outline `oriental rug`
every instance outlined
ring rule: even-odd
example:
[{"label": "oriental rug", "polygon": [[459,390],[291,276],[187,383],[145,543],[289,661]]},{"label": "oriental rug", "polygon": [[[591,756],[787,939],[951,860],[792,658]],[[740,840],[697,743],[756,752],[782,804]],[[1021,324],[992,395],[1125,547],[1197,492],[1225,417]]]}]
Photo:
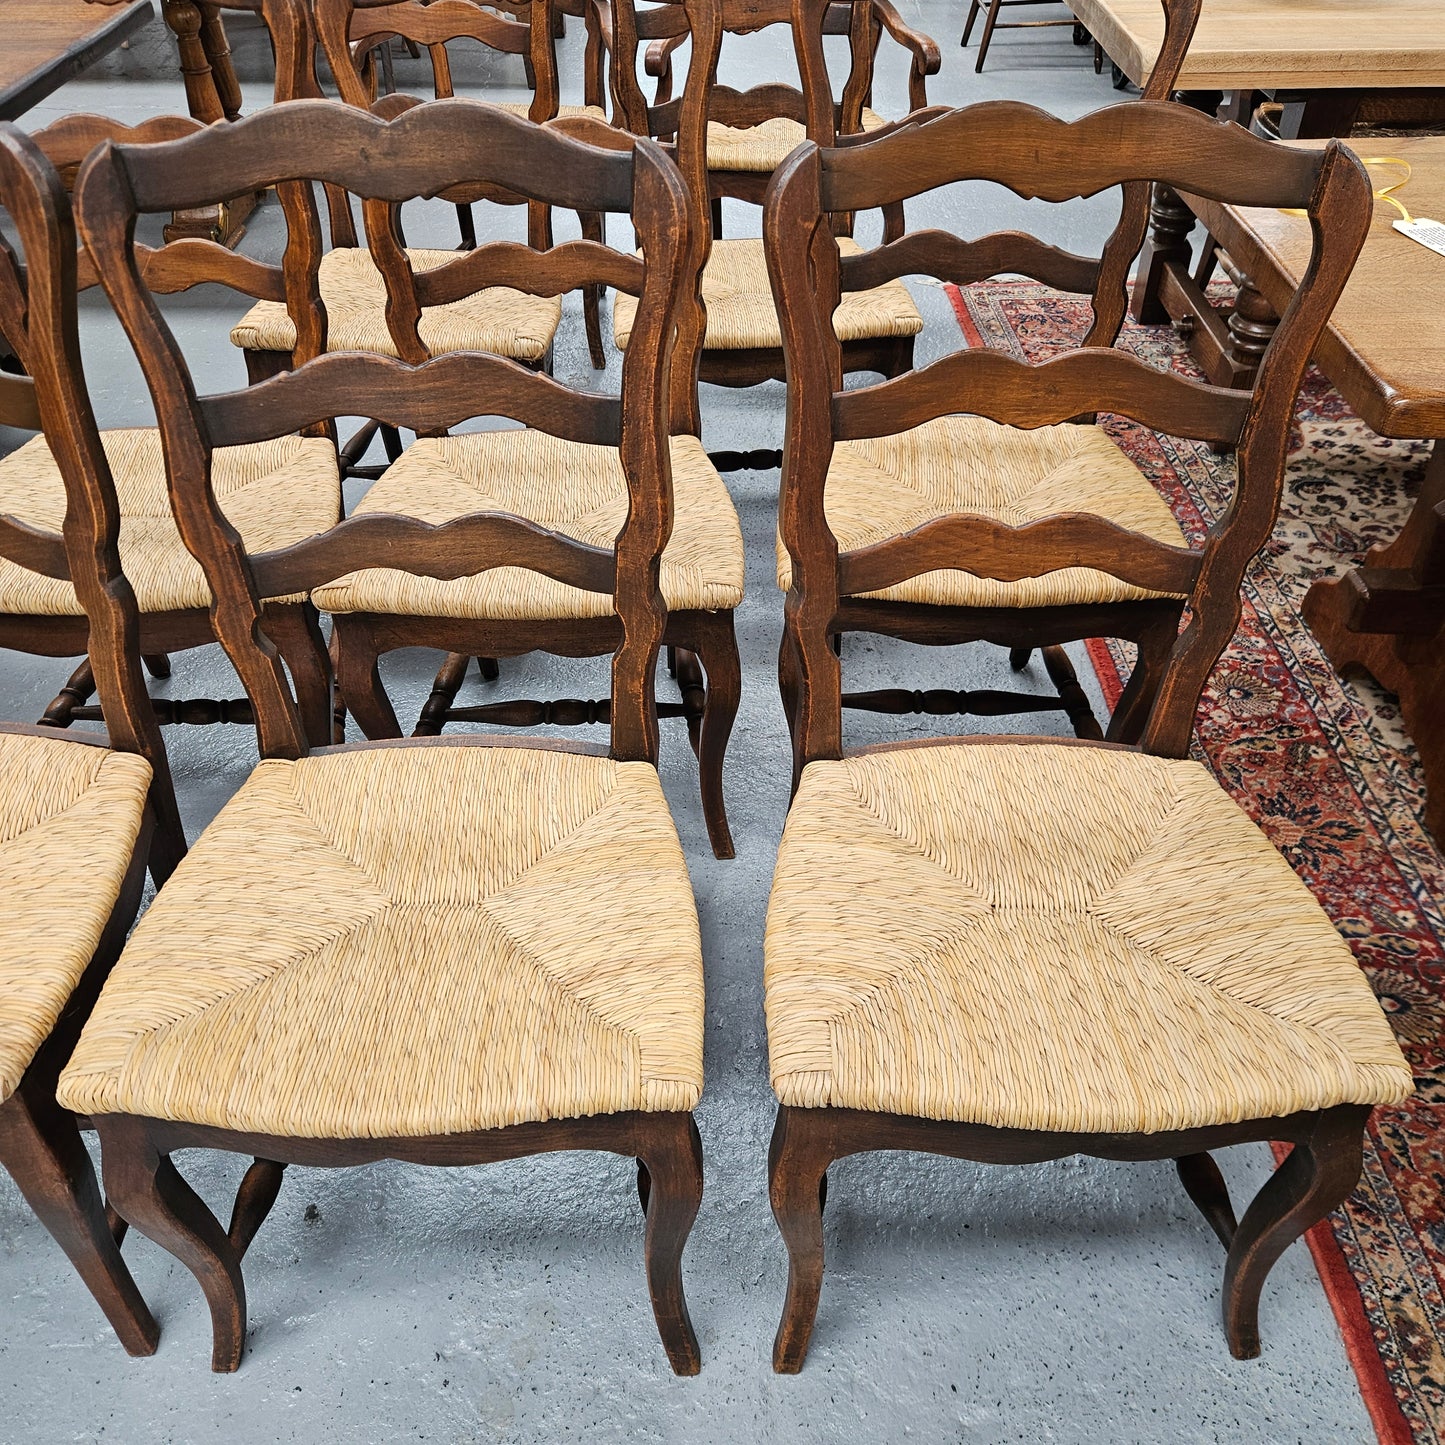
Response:
[{"label": "oriental rug", "polygon": [[[1338,678],[1299,614],[1309,584],[1359,561],[1368,547],[1398,533],[1419,486],[1428,446],[1380,438],[1364,425],[1318,372],[1311,371],[1299,403],[1282,511],[1272,540],[1246,576],[1243,621],[1203,697],[1193,749],[1285,855],[1347,937],[1388,1013],[1416,1075],[1418,1093],[1406,1106],[1377,1112],[1369,1131],[1362,1182],[1345,1209],[1310,1232],[1309,1243],[1383,1445],[1436,1445],[1445,1438],[1445,858],[1422,824],[1422,782],[1416,754],[1402,729],[1395,701],[1367,680]],[[1087,329],[1089,302],[1027,282],[994,282],[949,293],[967,344],[1000,348],[1036,362],[1078,343]],[[1117,417],[1102,423],[1171,504],[1186,535],[1195,545],[1228,503],[1234,480],[1233,460],[1206,445],[1165,437]],[[1128,325],[1120,344],[1156,365],[1199,375],[1173,330]],[[1132,648],[1099,640],[1088,647],[1107,701],[1117,698]]]}]

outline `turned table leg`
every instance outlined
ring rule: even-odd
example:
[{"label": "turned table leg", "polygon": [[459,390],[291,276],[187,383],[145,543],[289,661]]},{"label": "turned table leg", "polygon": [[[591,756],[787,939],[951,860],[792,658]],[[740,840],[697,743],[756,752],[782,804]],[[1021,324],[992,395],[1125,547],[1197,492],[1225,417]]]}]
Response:
[{"label": "turned table leg", "polygon": [[1167,325],[1171,318],[1161,296],[1161,288],[1167,268],[1174,264],[1187,272],[1191,258],[1190,236],[1196,222],[1192,211],[1172,188],[1156,183],[1151,196],[1149,234],[1141,254],[1130,306],[1131,315],[1143,325]]},{"label": "turned table leg", "polygon": [[195,0],[164,0],[163,9],[164,19],[176,38],[189,113],[207,125],[223,119],[224,113],[215,78],[202,37],[203,19],[201,10]]},{"label": "turned table leg", "polygon": [[220,107],[227,121],[240,119],[242,100],[241,92],[232,61],[230,49],[219,7],[215,4],[201,4],[200,38],[211,73],[213,83]]},{"label": "turned table leg", "polygon": [[1445,842],[1445,440],[1437,440],[1415,507],[1397,539],[1370,551],[1363,564],[1338,579],[1313,583],[1303,603],[1304,618],[1337,671],[1364,670],[1399,698],[1403,721],[1420,754],[1426,788],[1425,824],[1439,841]]}]

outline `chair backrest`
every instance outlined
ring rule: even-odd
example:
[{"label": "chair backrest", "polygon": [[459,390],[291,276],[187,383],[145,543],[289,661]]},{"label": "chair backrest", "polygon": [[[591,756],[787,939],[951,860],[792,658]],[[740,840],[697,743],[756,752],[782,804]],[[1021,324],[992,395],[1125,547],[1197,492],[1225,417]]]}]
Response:
[{"label": "chair backrest", "polygon": [[[841,597],[870,593],[936,569],[956,569],[1007,582],[1073,567],[1093,568],[1147,590],[1187,596],[1190,608],[1141,738],[1146,752],[1184,756],[1203,683],[1238,624],[1243,568],[1267,540],[1277,514],[1295,399],[1312,350],[1349,276],[1371,220],[1371,189],[1359,161],[1337,142],[1314,152],[1282,148],[1179,105],[1147,102],[1110,107],[1070,124],[1017,102],[994,102],[957,110],[854,147],[800,146],[774,175],[764,207],[764,240],[784,341],[789,395],[779,525],[793,568],[784,643],[798,667],[804,699],[795,738],[800,763],[841,753],[840,672],[828,635]],[[843,392],[841,347],[830,321],[842,290],[870,287],[915,272],[962,284],[1008,268],[1052,279],[1063,263],[1030,236],[1011,237],[1015,260],[1004,260],[998,236],[968,242],[942,230],[919,232],[858,256],[841,257],[828,220],[832,213],[891,203],[961,180],[989,180],[1026,197],[1058,202],[1147,179],[1230,204],[1307,209],[1314,242],[1311,264],[1261,364],[1253,393],[1226,390],[1153,368],[1119,349],[1084,346],[1034,366],[992,349],[966,349],[879,385]],[[937,417],[964,412],[1028,430],[1096,411],[1118,414],[1173,435],[1237,445],[1238,483],[1231,504],[1199,550],[1168,546],[1089,514],[1071,512],[1015,528],[978,516],[944,516],[895,539],[841,554],[824,509],[825,480],[835,443],[895,434]]]},{"label": "chair backrest", "polygon": [[[1091,295],[1093,319],[1084,341],[1091,346],[1113,346],[1126,315],[1129,273],[1144,241],[1149,219],[1151,184],[1142,180],[1122,184],[1120,216],[1099,257],[1081,257],[1053,248],[1023,258],[1050,271],[1047,276],[1024,271],[1064,291]],[[1164,13],[1164,32],[1160,52],[1143,93],[1145,101],[1169,101],[1197,26],[1204,0],[1159,0]],[[814,72],[825,72],[822,42],[828,15],[839,0],[793,0],[800,61],[806,88]],[[870,134],[847,134],[840,128],[838,144],[858,144],[946,113],[946,107],[932,107]],[[1013,233],[998,233],[993,239],[1002,255],[1014,255]],[[830,144],[810,129],[810,139]],[[893,209],[901,224],[901,205]],[[1013,267],[999,265],[990,274]]]},{"label": "chair backrest", "polygon": [[[504,566],[520,566],[614,599],[623,637],[613,660],[612,751],[617,758],[656,760],[654,672],[666,616],[659,585],[660,557],[672,526],[668,391],[671,346],[682,298],[699,280],[687,274],[690,218],[684,182],[658,146],[583,122],[538,126],[477,101],[449,100],[419,105],[390,121],[335,101],[295,101],[166,145],[101,147],[86,163],[76,189],[78,223],[110,299],[140,359],[159,418],[174,513],[184,541],[203,566],[215,600],[214,627],[253,701],[263,756],[300,757],[306,742],[279,658],[262,630],[259,597],[305,592],[368,566],[450,580]],[[598,548],[508,514],[480,512],[440,526],[382,513],[351,519],[282,551],[251,556],[217,504],[209,482],[214,449],[278,437],[353,412],[432,435],[474,416],[501,415],[566,439],[618,448],[631,504],[614,549]],[[468,351],[417,361],[325,349],[326,319],[318,279],[323,240],[313,184],[320,182],[363,197],[368,240],[387,289],[387,317],[403,359],[414,346],[420,310],[495,284],[547,296],[599,282],[639,296],[637,326],[624,358],[620,398],[578,392],[506,358]],[[191,206],[275,184],[289,227],[282,272],[299,339],[294,369],[240,392],[202,396],[142,274],[133,235],[137,216]],[[490,242],[432,271],[413,273],[394,229],[399,204],[479,177],[549,206],[631,214],[641,256],[580,240],[541,254],[518,243]],[[626,149],[593,146],[566,133],[570,125],[615,137]]]},{"label": "chair backrest", "polygon": [[164,746],[141,669],[138,607],[119,557],[120,511],[114,482],[91,405],[81,359],[76,305],[77,243],[70,203],[59,175],[35,139],[7,123],[0,124],[0,201],[23,251],[23,259],[0,237],[0,330],[25,374],[0,373],[0,422],[19,429],[43,432],[65,484],[66,508],[60,537],[8,516],[0,516],[0,556],[43,575],[71,582],[90,622],[89,651],[111,747],[145,756],[153,768],[152,796],[169,841],[164,851],[172,864],[184,848]]}]

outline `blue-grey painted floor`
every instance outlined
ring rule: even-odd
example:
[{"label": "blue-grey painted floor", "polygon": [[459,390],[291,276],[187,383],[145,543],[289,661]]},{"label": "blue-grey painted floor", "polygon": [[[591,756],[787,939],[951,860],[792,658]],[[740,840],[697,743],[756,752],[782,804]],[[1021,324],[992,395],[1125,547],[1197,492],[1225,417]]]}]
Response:
[{"label": "blue-grey painted floor", "polygon": [[[1008,1170],[899,1154],[845,1160],[832,1170],[827,1228],[828,1270],[812,1353],[801,1377],[773,1377],[768,1359],[785,1277],[784,1254],[766,1205],[765,1156],[772,1115],[761,1005],[761,936],[768,881],[786,807],[788,763],[774,670],[780,611],[772,574],[776,473],[730,477],[748,543],[748,597],[738,617],[746,691],[729,759],[728,794],[738,858],[719,864],[706,849],[691,757],[677,726],[664,725],[663,777],[687,851],[702,920],[708,984],[707,1089],[698,1116],[707,1158],[707,1192],[686,1258],[686,1283],[705,1362],[700,1378],[680,1382],[668,1372],[648,1307],[630,1162],[572,1154],[452,1173],[398,1165],[335,1172],[295,1169],[246,1263],[252,1333],[239,1375],[210,1375],[207,1313],[191,1275],[143,1238],[125,1250],[164,1330],[157,1357],[130,1361],[7,1178],[0,1176],[0,1441],[728,1441],[1117,1442],[1360,1442],[1372,1435],[1333,1320],[1305,1248],[1294,1247],[1275,1270],[1263,1304],[1264,1357],[1244,1364],[1230,1360],[1217,1316],[1222,1253],[1165,1166],[1072,1161]],[[999,32],[982,78],[958,43],[962,6],[902,0],[904,16],[939,39],[945,61],[932,98],[957,103],[1008,95],[1074,116],[1116,99],[1065,29]],[[158,24],[122,53],[30,114],[34,127],[70,109],[134,117],[182,105],[166,34]],[[990,686],[1008,675],[1004,658],[983,648],[942,653],[853,638],[844,657],[850,684]],[[1112,221],[1110,198],[1060,210],[957,187],[934,202],[932,219],[975,235],[1014,214],[1060,244],[1094,250]],[[171,731],[171,757],[192,837],[247,773],[255,746],[244,730]],[[133,363],[95,296],[84,303],[87,366],[103,424],[145,423],[150,410]],[[713,447],[777,444],[784,392],[776,383],[744,393],[705,389],[706,438]],[[198,292],[180,300],[178,327],[212,386],[243,384],[242,362],[225,340],[235,300]],[[501,695],[602,695],[605,666],[538,659],[505,666]],[[1,655],[4,716],[34,719],[60,684],[67,666]],[[231,696],[237,686],[217,650],[178,657],[173,686],[188,695]],[[779,31],[734,49],[723,78],[748,85],[788,63]],[[217,1210],[224,1211],[241,1164],[191,1153],[179,1163]],[[403,717],[415,715],[436,658],[405,652],[387,670]],[[941,291],[915,287],[928,321],[921,356],[955,345],[956,329]],[[1221,1160],[1237,1192],[1250,1193],[1267,1174],[1267,1151],[1251,1147]],[[231,29],[253,106],[264,65],[255,30],[242,18]],[[557,364],[565,376],[589,377],[579,315],[569,306]],[[936,730],[918,720],[848,719],[853,742]],[[520,68],[464,77],[468,93],[520,96]],[[579,98],[581,28],[576,20],[562,50],[567,99]],[[902,113],[904,65],[879,77],[880,110]],[[246,248],[275,248],[275,208],[257,216]],[[757,212],[729,204],[728,234],[757,233]],[[413,239],[449,235],[436,211],[408,226]]]}]

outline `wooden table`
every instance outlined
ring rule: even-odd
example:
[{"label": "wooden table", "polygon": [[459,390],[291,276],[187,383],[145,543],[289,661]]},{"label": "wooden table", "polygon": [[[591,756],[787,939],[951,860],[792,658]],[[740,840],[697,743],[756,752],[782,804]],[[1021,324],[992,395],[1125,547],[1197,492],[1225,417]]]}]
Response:
[{"label": "wooden table", "polygon": [[5,39],[0,47],[0,120],[12,121],[101,58],[154,17],[151,0],[130,0],[104,13],[79,0],[0,0],[0,21]]},{"label": "wooden table", "polygon": [[[1412,87],[1445,88],[1445,7],[1440,0],[1204,0],[1202,15],[1179,79],[1178,89],[1193,91],[1287,88],[1307,91]],[[1164,34],[1161,0],[1066,0],[1070,8],[1133,82],[1142,86],[1151,72]]]},{"label": "wooden table", "polygon": [[[1445,842],[1445,260],[1392,229],[1396,210],[1378,200],[1369,239],[1317,352],[1315,360],[1356,412],[1378,433],[1392,438],[1433,440],[1435,445],[1417,504],[1399,537],[1337,580],[1314,583],[1305,599],[1303,615],[1337,669],[1362,668],[1399,696],[1404,721],[1419,749],[1427,783],[1427,826]],[[1309,258],[1309,222],[1275,211],[1233,208],[1196,198],[1187,203],[1246,273],[1263,304],[1257,308],[1258,342],[1267,342],[1276,313],[1286,305]],[[1374,143],[1412,165],[1413,175],[1398,195],[1411,214],[1445,220],[1445,136]]]}]

